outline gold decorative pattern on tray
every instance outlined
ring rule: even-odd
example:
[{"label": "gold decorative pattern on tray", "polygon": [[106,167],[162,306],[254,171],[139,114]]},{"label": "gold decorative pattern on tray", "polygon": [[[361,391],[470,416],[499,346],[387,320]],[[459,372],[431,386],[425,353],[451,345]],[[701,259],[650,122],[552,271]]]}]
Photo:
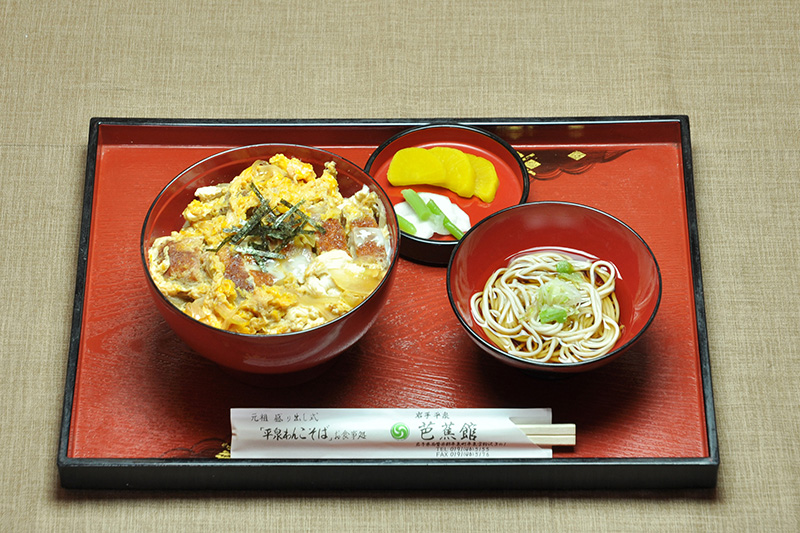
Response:
[{"label": "gold decorative pattern on tray", "polygon": [[587,148],[583,150],[573,149],[551,149],[525,153],[518,151],[531,179],[542,180],[551,180],[557,178],[562,174],[578,175],[586,172],[596,165],[611,162],[633,150],[591,150]]}]

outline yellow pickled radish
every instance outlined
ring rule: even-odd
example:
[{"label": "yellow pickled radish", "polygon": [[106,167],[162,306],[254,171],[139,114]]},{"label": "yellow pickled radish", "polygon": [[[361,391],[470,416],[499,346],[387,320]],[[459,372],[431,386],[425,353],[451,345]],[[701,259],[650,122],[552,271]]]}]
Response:
[{"label": "yellow pickled radish", "polygon": [[447,187],[447,172],[441,160],[428,150],[420,147],[410,147],[399,150],[392,158],[387,173],[388,182],[395,186],[401,186],[425,184],[442,187]]},{"label": "yellow pickled radish", "polygon": [[475,185],[475,172],[466,154],[460,150],[450,147],[439,146],[429,149],[430,153],[434,154],[442,163],[445,169],[446,177],[446,187],[455,193],[462,197],[468,198],[473,196]]},{"label": "yellow pickled radish", "polygon": [[473,154],[467,154],[471,164],[475,172],[475,180],[474,195],[483,201],[488,203],[494,200],[499,184],[499,179],[494,166],[491,161]]}]

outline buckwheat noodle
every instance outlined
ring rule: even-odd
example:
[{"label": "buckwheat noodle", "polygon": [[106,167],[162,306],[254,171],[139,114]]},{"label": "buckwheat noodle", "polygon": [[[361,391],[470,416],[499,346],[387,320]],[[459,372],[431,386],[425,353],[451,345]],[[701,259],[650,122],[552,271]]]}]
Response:
[{"label": "buckwheat noodle", "polygon": [[[512,260],[507,267],[498,269],[487,281],[483,290],[473,295],[470,300],[472,315],[491,340],[505,352],[522,358],[545,362],[572,363],[594,359],[610,352],[620,336],[619,307],[615,292],[616,269],[611,262],[579,260],[558,252],[547,251],[521,255]],[[569,316],[561,322],[542,323],[539,313],[543,305],[539,293],[542,286],[551,281],[566,278],[564,282],[577,289],[575,301],[569,307]],[[559,274],[558,265],[569,262],[569,275]]]}]

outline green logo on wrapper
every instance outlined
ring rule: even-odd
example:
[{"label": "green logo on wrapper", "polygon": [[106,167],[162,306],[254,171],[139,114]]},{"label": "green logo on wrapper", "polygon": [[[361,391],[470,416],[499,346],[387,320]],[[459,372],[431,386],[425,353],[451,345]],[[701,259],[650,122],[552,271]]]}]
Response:
[{"label": "green logo on wrapper", "polygon": [[408,438],[410,432],[408,428],[405,424],[399,423],[395,423],[391,428],[390,432],[392,437],[396,440],[403,440]]}]

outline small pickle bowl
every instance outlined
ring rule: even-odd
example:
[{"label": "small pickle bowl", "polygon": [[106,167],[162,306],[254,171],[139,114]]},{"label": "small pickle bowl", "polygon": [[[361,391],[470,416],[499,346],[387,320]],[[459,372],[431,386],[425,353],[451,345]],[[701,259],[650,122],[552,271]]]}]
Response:
[{"label": "small pickle bowl", "polygon": [[[655,317],[661,298],[661,274],[654,255],[643,239],[628,226],[613,216],[591,207],[567,202],[532,202],[505,209],[481,221],[462,238],[448,265],[446,284],[449,301],[457,318],[472,341],[483,351],[503,363],[541,377],[557,377],[595,369],[616,359],[640,339]],[[559,252],[577,261],[608,261],[617,271],[615,291],[619,309],[619,337],[606,354],[572,362],[544,361],[511,354],[498,346],[476,320],[471,301],[474,294],[483,292],[488,280],[497,270],[508,266],[510,260],[526,253],[546,251]]]},{"label": "small pickle bowl", "polygon": [[[364,168],[386,191],[393,205],[397,206],[405,202],[403,191],[410,188],[418,193],[444,196],[467,216],[471,225],[500,210],[527,201],[530,184],[528,173],[520,154],[503,139],[489,131],[452,122],[425,125],[405,130],[387,140],[373,152]],[[476,195],[465,197],[441,186],[419,184],[396,186],[389,182],[389,168],[395,155],[402,149],[413,148],[431,149],[435,147],[454,148],[492,163],[497,176],[497,190],[491,201],[483,201]],[[454,249],[459,240],[450,234],[434,234],[429,237],[424,237],[401,230],[400,255],[415,262],[436,266],[446,266]]]},{"label": "small pickle bowl", "polygon": [[[140,252],[148,287],[156,307],[170,328],[196,353],[216,363],[239,378],[275,377],[275,381],[264,380],[265,385],[297,383],[315,377],[337,356],[357,342],[373,324],[386,302],[394,277],[398,254],[399,230],[391,203],[382,188],[358,166],[335,154],[312,147],[288,144],[263,144],[236,148],[213,155],[189,167],[170,182],[155,199],[146,215],[141,233]],[[197,188],[228,182],[257,160],[267,160],[275,154],[284,154],[287,158],[295,157],[312,165],[319,177],[326,162],[335,161],[339,190],[344,197],[352,196],[365,185],[377,194],[383,208],[391,243],[387,256],[388,268],[383,278],[370,295],[348,312],[324,324],[301,331],[279,334],[248,334],[220,329],[199,321],[178,309],[160,292],[148,269],[148,252],[155,239],[181,229],[184,223],[182,212],[193,199]],[[256,378],[252,384],[263,383]]]}]

